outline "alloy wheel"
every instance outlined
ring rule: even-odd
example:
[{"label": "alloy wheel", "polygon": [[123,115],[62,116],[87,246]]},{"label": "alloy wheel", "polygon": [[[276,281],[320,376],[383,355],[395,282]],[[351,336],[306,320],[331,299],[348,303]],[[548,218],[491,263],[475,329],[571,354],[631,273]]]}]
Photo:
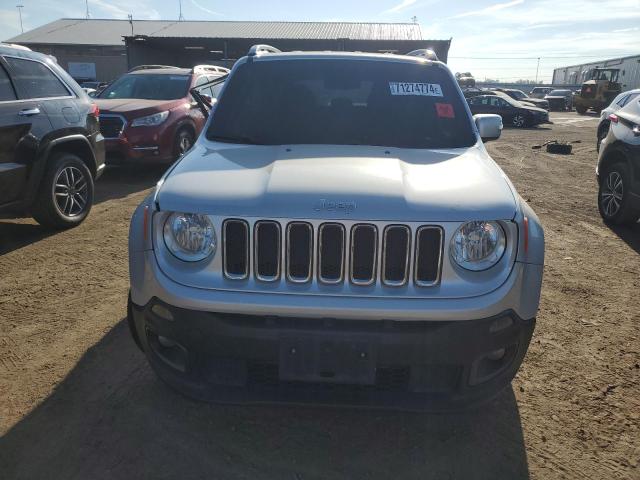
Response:
[{"label": "alloy wheel", "polygon": [[521,127],[524,125],[525,121],[524,116],[520,114],[517,114],[513,119],[513,125],[516,127]]},{"label": "alloy wheel", "polygon": [[611,171],[607,176],[602,187],[600,200],[602,209],[606,216],[610,218],[615,216],[621,208],[624,191],[623,181],[619,172],[615,171]]},{"label": "alloy wheel", "polygon": [[73,166],[67,166],[60,171],[57,176],[54,185],[54,199],[57,207],[61,214],[67,217],[74,217],[83,213],[88,202],[88,197],[89,193],[87,180],[81,170]]},{"label": "alloy wheel", "polygon": [[179,148],[179,154],[182,155],[188,151],[191,147],[192,143],[191,139],[188,134],[184,134],[180,136],[178,148]]}]

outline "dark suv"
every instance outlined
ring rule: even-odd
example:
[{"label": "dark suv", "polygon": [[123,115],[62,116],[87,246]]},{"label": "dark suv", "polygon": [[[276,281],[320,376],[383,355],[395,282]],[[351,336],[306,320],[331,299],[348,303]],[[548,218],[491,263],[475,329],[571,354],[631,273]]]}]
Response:
[{"label": "dark suv", "polygon": [[13,46],[0,45],[0,215],[29,213],[41,224],[56,228],[75,227],[87,217],[93,203],[94,183],[104,168],[104,142],[99,130],[98,108],[71,77],[51,57]]},{"label": "dark suv", "polygon": [[229,70],[223,67],[202,65],[190,69],[157,65],[138,66],[121,77],[103,90],[96,99],[100,112],[101,130],[106,139],[107,163],[171,163],[191,147],[206,122],[205,114],[190,93],[191,88],[195,88],[210,102],[216,97],[222,85],[208,86],[208,82],[225,76]]}]

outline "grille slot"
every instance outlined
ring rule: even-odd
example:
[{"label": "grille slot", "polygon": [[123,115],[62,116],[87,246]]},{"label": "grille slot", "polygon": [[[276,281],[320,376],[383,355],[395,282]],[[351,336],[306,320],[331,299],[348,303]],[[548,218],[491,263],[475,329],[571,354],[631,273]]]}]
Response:
[{"label": "grille slot", "polygon": [[339,283],[343,280],[344,264],[345,230],[343,224],[333,223],[325,223],[320,226],[319,231],[318,273],[320,281],[327,284],[335,284]]},{"label": "grille slot", "polygon": [[287,236],[286,240],[287,250],[287,280],[296,283],[303,283],[307,282],[311,279],[312,275],[313,243],[313,228],[310,223],[302,222],[292,222],[287,227]]},{"label": "grille slot", "polygon": [[357,285],[370,285],[375,282],[376,262],[378,245],[377,230],[374,225],[366,224],[360,224],[352,226],[351,237],[351,254],[350,277],[351,282]]},{"label": "grille slot", "polygon": [[402,286],[407,282],[409,266],[409,253],[411,237],[409,227],[402,225],[392,225],[385,228],[384,232],[383,245],[382,280],[386,286]]},{"label": "grille slot", "polygon": [[125,121],[122,117],[114,115],[115,116],[107,115],[100,115],[99,118],[100,131],[105,138],[118,138],[123,130],[125,125]]},{"label": "grille slot", "polygon": [[442,257],[442,231],[440,227],[432,226],[423,226],[418,229],[416,236],[416,250],[414,272],[415,276],[414,280],[417,286],[430,286],[438,284]]},{"label": "grille slot", "polygon": [[238,280],[247,279],[249,272],[249,228],[248,223],[242,220],[232,219],[224,221],[223,228],[223,257],[224,273],[227,278]]},{"label": "grille slot", "polygon": [[280,275],[281,253],[281,233],[279,223],[272,221],[260,221],[255,224],[254,241],[255,246],[254,257],[255,264],[254,266],[256,278],[262,281],[275,281],[279,279]]}]

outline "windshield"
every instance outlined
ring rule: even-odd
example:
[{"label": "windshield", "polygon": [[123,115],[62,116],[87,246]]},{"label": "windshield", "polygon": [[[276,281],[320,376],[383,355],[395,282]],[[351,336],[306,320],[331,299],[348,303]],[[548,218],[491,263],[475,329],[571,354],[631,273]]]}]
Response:
[{"label": "windshield", "polygon": [[469,117],[455,85],[446,71],[438,66],[427,64],[413,64],[387,61],[321,59],[311,60],[259,61],[240,65],[234,73],[217,105],[207,136],[210,140],[274,145],[285,144],[324,144],[393,146],[407,148],[453,148],[473,145],[476,141]]},{"label": "windshield", "polygon": [[106,99],[127,99],[172,100],[181,98],[186,96],[190,81],[190,75],[148,74],[128,74],[123,76],[110,85],[100,94],[99,98]]},{"label": "windshield", "polygon": [[567,96],[571,94],[571,91],[567,90],[553,90],[547,95],[552,96]]},{"label": "windshield", "polygon": [[517,90],[511,90],[509,93],[511,97],[516,99],[519,100],[527,98],[527,95],[525,94],[521,91]]}]

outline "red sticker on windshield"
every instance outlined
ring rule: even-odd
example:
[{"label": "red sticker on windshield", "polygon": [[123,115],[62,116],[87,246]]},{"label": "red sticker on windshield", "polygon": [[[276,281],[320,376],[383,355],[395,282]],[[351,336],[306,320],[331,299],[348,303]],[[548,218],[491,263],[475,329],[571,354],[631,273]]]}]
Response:
[{"label": "red sticker on windshield", "polygon": [[435,103],[437,114],[438,117],[443,118],[455,118],[455,115],[454,110],[451,104],[447,103]]}]

